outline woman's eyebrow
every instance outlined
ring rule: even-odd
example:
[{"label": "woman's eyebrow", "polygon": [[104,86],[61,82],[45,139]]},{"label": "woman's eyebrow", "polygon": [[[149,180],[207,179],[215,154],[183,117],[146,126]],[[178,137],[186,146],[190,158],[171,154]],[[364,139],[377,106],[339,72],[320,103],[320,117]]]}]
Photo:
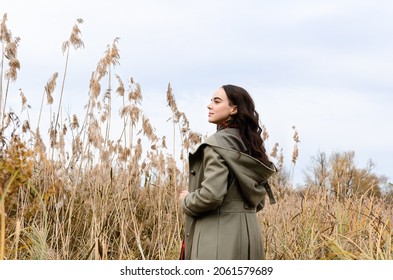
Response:
[{"label": "woman's eyebrow", "polygon": [[212,101],[215,100],[221,100],[221,101],[223,100],[219,97],[215,97],[211,99]]}]

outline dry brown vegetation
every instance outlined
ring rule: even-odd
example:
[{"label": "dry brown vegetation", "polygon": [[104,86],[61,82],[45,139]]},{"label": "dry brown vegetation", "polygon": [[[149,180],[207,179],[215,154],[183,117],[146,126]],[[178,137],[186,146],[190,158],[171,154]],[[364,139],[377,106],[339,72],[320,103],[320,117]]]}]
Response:
[{"label": "dry brown vegetation", "polygon": [[[43,88],[42,103],[37,124],[30,123],[30,119],[23,120],[16,114],[7,110],[7,96],[13,93],[9,85],[16,80],[20,64],[16,54],[20,39],[13,38],[6,25],[7,18],[4,14],[1,24],[1,39],[2,48],[0,92],[0,259],[177,259],[180,247],[183,219],[177,200],[180,189],[188,183],[187,153],[202,141],[202,136],[191,130],[186,115],[178,109],[170,84],[167,90],[167,100],[174,129],[165,136],[156,135],[153,127],[141,107],[142,93],[140,85],[130,78],[125,86],[120,76],[112,73],[120,58],[117,38],[110,44],[91,75],[86,111],[83,115],[64,116],[62,105],[70,50],[83,47],[79,28],[83,21],[77,20],[67,41],[61,46],[65,57],[64,72],[59,83],[59,73],[54,73]],[[300,190],[293,190],[283,164],[283,151],[277,143],[270,153],[281,171],[272,178],[271,183],[278,197],[278,203],[267,207],[258,214],[266,241],[266,254],[269,259],[393,259],[392,220],[393,216],[391,204],[377,190],[383,181],[371,173],[357,168],[343,155],[330,162],[320,160],[309,175],[308,186]],[[123,129],[115,140],[111,138],[111,118],[117,111],[120,115]],[[48,137],[42,137],[43,106],[50,106]],[[292,167],[297,163],[299,136],[294,126],[294,149],[292,155]],[[20,90],[23,111],[29,112],[28,100]],[[121,98],[122,108],[112,108],[112,98]],[[172,143],[173,151],[168,150],[166,141],[176,141],[180,138],[180,143]],[[58,101],[52,95],[61,84]],[[71,138],[71,144],[66,145],[65,136]],[[270,137],[264,127],[264,140]]]}]

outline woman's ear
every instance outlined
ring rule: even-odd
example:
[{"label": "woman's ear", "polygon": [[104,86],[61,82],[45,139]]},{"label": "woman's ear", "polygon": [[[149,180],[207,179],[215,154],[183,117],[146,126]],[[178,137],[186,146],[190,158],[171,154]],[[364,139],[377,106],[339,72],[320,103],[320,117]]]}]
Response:
[{"label": "woman's ear", "polygon": [[231,111],[230,115],[234,115],[237,114],[237,106],[233,106]]}]

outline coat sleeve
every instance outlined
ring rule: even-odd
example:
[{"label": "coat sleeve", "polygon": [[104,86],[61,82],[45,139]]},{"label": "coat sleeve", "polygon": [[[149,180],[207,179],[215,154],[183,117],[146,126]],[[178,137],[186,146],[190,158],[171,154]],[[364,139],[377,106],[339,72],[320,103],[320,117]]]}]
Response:
[{"label": "coat sleeve", "polygon": [[227,192],[227,183],[229,171],[224,159],[209,146],[204,148],[203,162],[204,170],[202,170],[203,174],[203,179],[200,186],[198,186],[197,190],[187,195],[183,201],[183,209],[185,214],[191,216],[197,216],[205,212],[215,209],[222,204],[223,199]]}]

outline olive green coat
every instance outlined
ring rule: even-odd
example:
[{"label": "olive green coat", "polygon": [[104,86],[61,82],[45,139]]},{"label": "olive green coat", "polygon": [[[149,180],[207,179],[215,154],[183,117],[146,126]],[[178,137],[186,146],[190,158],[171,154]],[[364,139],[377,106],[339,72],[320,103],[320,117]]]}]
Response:
[{"label": "olive green coat", "polygon": [[256,212],[263,208],[265,196],[267,191],[272,204],[274,199],[266,181],[276,170],[273,164],[269,167],[252,157],[244,153],[247,150],[240,138],[238,128],[227,128],[217,132],[200,145],[194,153],[190,153],[189,158],[190,175],[189,180],[189,193],[185,198],[182,206],[186,217],[185,228],[185,259],[264,259],[263,241],[259,223],[256,216]]}]

